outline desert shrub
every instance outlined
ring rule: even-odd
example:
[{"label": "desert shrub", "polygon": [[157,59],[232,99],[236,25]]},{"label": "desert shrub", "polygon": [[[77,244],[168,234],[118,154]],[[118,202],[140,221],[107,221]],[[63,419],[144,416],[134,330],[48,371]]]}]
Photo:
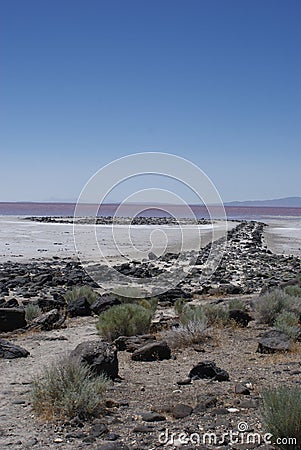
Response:
[{"label": "desert shrub", "polygon": [[194,306],[186,304],[184,299],[179,299],[177,307],[179,314],[180,325],[169,330],[165,333],[164,337],[172,349],[173,348],[178,348],[185,347],[205,341],[205,331],[207,328],[207,319],[204,313],[204,309],[200,306]]},{"label": "desert shrub", "polygon": [[42,313],[42,312],[41,308],[38,305],[30,303],[26,305],[25,310],[25,318],[28,323],[32,322],[35,318],[39,317]]},{"label": "desert shrub", "polygon": [[298,326],[299,321],[299,317],[294,313],[290,311],[283,311],[282,313],[278,315],[274,323],[274,327],[279,330],[283,332],[293,339],[296,339],[300,333]]},{"label": "desert shrub", "polygon": [[48,367],[44,368],[40,376],[36,376],[33,381],[32,394],[32,405],[35,412],[44,419],[49,420],[61,420],[70,419],[76,416],[85,419],[95,416],[101,415],[103,399],[102,395],[107,388],[108,382],[103,376],[92,377],[88,367],[78,362],[67,357],[63,357]]},{"label": "desert shrub", "polygon": [[81,286],[73,287],[71,290],[67,291],[64,297],[67,303],[70,303],[78,299],[78,298],[85,297],[90,304],[91,306],[98,297],[99,299],[99,294],[98,294],[89,286],[84,285],[86,286]]},{"label": "desert shrub", "polygon": [[186,300],[182,298],[178,298],[174,304],[174,308],[177,314],[180,315],[182,313],[186,303]]},{"label": "desert shrub", "polygon": [[229,310],[224,307],[220,305],[211,304],[207,304],[209,305],[204,306],[204,312],[207,318],[209,326],[210,325],[219,325],[219,326],[227,324],[229,321]]},{"label": "desert shrub", "polygon": [[297,285],[292,285],[285,287],[285,291],[288,295],[296,297],[301,297],[301,287]]},{"label": "desert shrub", "polygon": [[130,336],[148,333],[150,327],[153,311],[150,309],[137,304],[126,304],[117,305],[100,314],[97,326],[100,335],[111,341],[120,336]]},{"label": "desert shrub", "polygon": [[[273,441],[276,442],[278,438],[280,443],[276,446],[281,449],[292,450],[300,449],[301,445],[301,387],[282,386],[275,389],[268,390],[263,393],[263,401],[262,414],[265,427],[267,431],[273,435]],[[288,441],[288,439],[294,438],[296,442]]]},{"label": "desert shrub", "polygon": [[239,310],[246,311],[246,306],[241,300],[237,299],[231,299],[228,304],[229,311],[230,310]]},{"label": "desert shrub", "polygon": [[286,293],[282,290],[276,288],[275,290],[267,292],[259,297],[256,306],[256,310],[259,322],[268,324],[272,326],[274,322],[279,314],[285,310],[287,310],[290,304],[292,304],[292,298]]},{"label": "desert shrub", "polygon": [[200,306],[195,306],[186,304],[183,308],[181,313],[179,315],[180,324],[185,325],[189,323],[207,321],[206,316],[205,318],[204,308]]},{"label": "desert shrub", "polygon": [[145,308],[150,310],[154,314],[156,311],[158,304],[158,299],[154,297],[147,299],[141,299],[138,303],[139,305],[144,307]]},{"label": "desert shrub", "polygon": [[205,341],[206,337],[207,321],[204,317],[204,320],[197,320],[188,322],[184,324],[180,324],[178,327],[174,327],[164,333],[164,339],[168,344],[172,348],[178,348],[189,347],[194,344],[198,344]]}]

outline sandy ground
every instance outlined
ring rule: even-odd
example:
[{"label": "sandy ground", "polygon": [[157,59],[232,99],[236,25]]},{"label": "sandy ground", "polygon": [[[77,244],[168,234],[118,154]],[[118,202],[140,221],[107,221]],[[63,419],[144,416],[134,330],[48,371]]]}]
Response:
[{"label": "sandy ground", "polygon": [[218,222],[212,225],[201,225],[197,226],[184,225],[180,227],[169,225],[137,226],[117,225],[113,227],[109,225],[77,225],[75,229],[76,237],[76,245],[75,247],[73,224],[51,223],[41,223],[25,220],[21,217],[0,216],[0,261],[28,261],[34,259],[58,257],[63,258],[77,258],[78,254],[83,261],[94,261],[105,258],[118,262],[124,262],[124,259],[141,259],[146,258],[149,252],[153,251],[158,257],[166,251],[176,252],[195,249],[205,246],[212,239],[212,230],[214,230],[214,239],[219,238],[224,232],[226,226],[230,229],[235,226],[237,222]]},{"label": "sandy ground", "polygon": [[[212,239],[212,225],[201,225],[197,227],[185,225],[180,228],[172,225],[136,226],[130,227],[116,224],[112,233],[111,225],[99,225],[95,227],[91,225],[78,225],[75,230],[77,234],[77,250],[74,243],[73,224],[31,222],[21,217],[11,216],[0,216],[0,262],[8,261],[6,260],[25,262],[34,259],[58,257],[63,258],[77,258],[78,254],[84,261],[93,261],[105,258],[113,262],[122,262],[126,259],[144,259],[151,250],[158,256],[166,251],[179,252],[183,243],[183,250],[196,249],[199,244],[199,236],[201,236],[201,247],[205,246]],[[289,218],[281,217],[276,219],[269,218],[264,221],[269,225],[265,231],[265,238],[268,248],[277,254],[291,254],[301,256],[301,218]],[[225,228],[225,223],[217,222],[214,226],[215,237],[218,238],[223,232]],[[228,221],[228,229],[233,228],[237,223]]]},{"label": "sandy ground", "polygon": [[[189,429],[200,430],[220,430],[221,418],[226,430],[236,429],[238,423],[245,422],[251,430],[261,432],[261,417],[258,408],[240,406],[240,401],[247,398],[235,394],[235,386],[237,382],[252,383],[251,399],[256,399],[265,388],[286,383],[298,383],[300,370],[300,343],[290,354],[264,355],[256,353],[258,337],[265,329],[252,322],[252,326],[245,329],[233,328],[216,329],[212,331],[213,340],[204,345],[204,354],[196,352],[193,347],[173,352],[176,359],[145,363],[131,361],[130,354],[126,352],[118,352],[120,377],[124,380],[111,386],[106,394],[106,398],[128,402],[128,407],[115,409],[104,420],[110,431],[116,433],[132,448],[151,450],[158,448],[158,435],[165,429],[173,430],[179,433]],[[96,318],[78,318],[68,321],[66,328],[42,333],[30,333],[15,338],[14,342],[28,349],[30,353],[29,358],[16,360],[0,360],[0,448],[8,450],[28,449],[32,447],[40,450],[49,449],[69,450],[86,448],[97,449],[103,441],[100,437],[95,443],[87,444],[78,439],[67,438],[66,434],[76,430],[44,423],[36,418],[30,404],[31,379],[46,365],[67,353],[82,341],[98,339],[95,326]],[[198,397],[206,394],[216,395],[218,401],[217,408],[233,408],[233,412],[221,411],[222,417],[217,413],[196,415],[177,421],[168,416],[166,422],[152,423],[153,433],[138,433],[134,431],[135,427],[144,424],[139,417],[139,412],[152,410],[160,412],[165,407],[179,403],[196,406]],[[187,386],[177,386],[177,380],[186,378],[189,371],[196,362],[209,359],[215,361],[218,366],[228,370],[231,382],[221,383],[204,380],[197,381]],[[89,423],[82,431],[89,433]],[[233,447],[248,450],[254,447]],[[175,450],[174,446],[167,446],[171,450]]]},{"label": "sandy ground", "polygon": [[269,219],[264,222],[268,224],[268,226],[265,231],[264,237],[267,245],[269,249],[273,252],[277,254],[283,254],[290,255],[301,256],[301,218],[280,218],[278,219]]}]

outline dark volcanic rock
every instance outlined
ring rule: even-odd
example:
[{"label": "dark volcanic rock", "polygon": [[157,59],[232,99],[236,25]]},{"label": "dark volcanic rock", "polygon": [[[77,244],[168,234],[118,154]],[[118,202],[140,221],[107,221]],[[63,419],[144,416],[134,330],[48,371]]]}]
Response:
[{"label": "dark volcanic rock", "polygon": [[189,374],[189,377],[193,379],[214,379],[218,381],[229,381],[229,376],[228,372],[218,367],[217,367],[215,363],[211,361],[204,361],[206,362],[201,362],[197,364],[197,365],[193,367]]},{"label": "dark volcanic rock", "polygon": [[209,394],[202,394],[197,397],[197,404],[195,408],[194,409],[194,413],[196,414],[205,411],[205,410],[216,406],[217,402],[217,398],[215,395]]},{"label": "dark volcanic rock", "polygon": [[97,448],[96,450],[130,450],[130,449],[127,445],[122,442],[115,441],[117,442],[114,442],[102,444],[98,447]]},{"label": "dark volcanic rock", "polygon": [[157,259],[157,257],[155,253],[151,252],[148,253],[148,258],[149,260],[153,260],[153,261]]},{"label": "dark volcanic rock", "polygon": [[142,335],[140,336],[131,336],[129,337],[125,336],[121,336],[114,340],[114,344],[116,347],[118,351],[125,351],[131,352],[131,353],[145,345],[153,342],[156,341],[156,337],[152,335]]},{"label": "dark volcanic rock", "polygon": [[253,318],[246,312],[242,310],[238,309],[233,309],[229,311],[229,318],[233,320],[238,324],[244,327],[246,327],[251,320],[253,320]]},{"label": "dark volcanic rock", "polygon": [[292,341],[289,336],[282,332],[278,330],[273,329],[263,334],[259,339],[257,352],[262,353],[271,353],[287,351],[291,350],[292,345]]},{"label": "dark volcanic rock", "polygon": [[132,355],[132,360],[137,361],[155,361],[159,360],[170,359],[171,355],[171,351],[169,347],[165,341],[156,342],[147,344],[141,347],[135,351]]},{"label": "dark volcanic rock", "polygon": [[174,418],[178,419],[183,418],[189,416],[193,412],[193,408],[191,406],[183,404],[178,404],[173,408],[172,413],[174,417]]},{"label": "dark volcanic rock", "polygon": [[86,297],[80,297],[73,301],[68,304],[67,309],[67,313],[69,317],[86,316],[90,316],[91,314],[91,310],[90,305]]},{"label": "dark volcanic rock", "polygon": [[118,305],[122,302],[115,297],[111,296],[103,296],[94,301],[91,307],[91,311],[92,310],[94,314],[98,315],[105,311],[113,306]]},{"label": "dark volcanic rock", "polygon": [[189,299],[193,298],[192,297],[192,293],[190,292],[185,291],[181,288],[178,287],[178,288],[171,289],[159,295],[158,297],[160,301],[168,301],[172,303],[175,303],[176,300],[180,298]]},{"label": "dark volcanic rock", "polygon": [[17,345],[13,344],[6,340],[2,339],[0,339],[0,358],[9,359],[13,359],[17,358],[26,357],[30,354],[27,350]]},{"label": "dark volcanic rock", "polygon": [[64,322],[65,318],[65,317],[61,315],[58,309],[53,309],[36,318],[32,321],[32,325],[34,325],[39,326],[41,330],[45,331],[53,329],[58,327]]},{"label": "dark volcanic rock", "polygon": [[4,306],[2,307],[7,308],[19,308],[19,304],[17,300],[14,298],[10,298],[12,299],[7,300]]},{"label": "dark volcanic rock", "polygon": [[241,383],[239,383],[235,385],[235,393],[238,394],[246,395],[250,395],[250,391],[246,386]]},{"label": "dark volcanic rock", "polygon": [[166,419],[164,416],[158,413],[154,412],[141,412],[140,415],[143,421],[150,422],[165,421]]},{"label": "dark volcanic rock", "polygon": [[61,297],[60,297],[56,299],[44,298],[39,298],[37,302],[38,302],[38,306],[42,309],[43,312],[47,312],[52,310],[55,309],[64,307],[66,303],[64,299]]},{"label": "dark volcanic rock", "polygon": [[25,318],[25,310],[20,308],[1,308],[0,311],[0,331],[12,331],[17,329],[26,327],[27,324]]},{"label": "dark volcanic rock", "polygon": [[117,351],[115,347],[105,342],[99,341],[88,341],[80,344],[70,353],[70,357],[78,359],[82,363],[87,364],[91,370],[95,375],[104,375],[113,380],[118,377],[118,366]]}]

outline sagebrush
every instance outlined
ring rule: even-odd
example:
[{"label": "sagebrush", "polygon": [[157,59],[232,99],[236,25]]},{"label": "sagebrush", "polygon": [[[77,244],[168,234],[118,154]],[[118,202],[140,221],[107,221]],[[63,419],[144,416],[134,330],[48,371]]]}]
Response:
[{"label": "sagebrush", "polygon": [[92,376],[88,367],[80,363],[79,361],[64,357],[55,362],[48,367],[45,367],[40,375],[34,378],[32,388],[32,406],[35,412],[44,420],[66,420],[78,416],[82,419],[86,419],[100,416],[103,410],[103,395],[108,385],[106,378],[102,376]]},{"label": "sagebrush", "polygon": [[299,318],[294,312],[288,311],[283,311],[282,313],[278,315],[274,323],[274,327],[279,330],[288,335],[290,338],[295,339],[300,335],[300,330],[298,326],[299,322]]},{"label": "sagebrush", "polygon": [[224,307],[224,306],[213,304],[209,304],[205,306],[204,307],[204,312],[207,318],[209,326],[210,325],[215,325],[222,326],[226,325],[229,321],[229,309]]},{"label": "sagebrush", "polygon": [[271,440],[275,442],[279,439],[277,447],[283,450],[296,450],[301,448],[301,387],[282,386],[263,392],[262,396],[263,400],[262,413],[263,421],[267,432],[268,432],[273,436]]},{"label": "sagebrush", "polygon": [[257,301],[256,308],[257,315],[259,323],[264,323],[269,325],[273,325],[278,315],[282,312],[287,309],[291,301],[291,297],[287,293],[280,289],[276,289],[259,296]]},{"label": "sagebrush", "polygon": [[105,338],[111,341],[121,336],[130,336],[148,333],[153,315],[153,310],[150,308],[146,308],[138,304],[126,304],[116,305],[104,312],[100,314],[97,326],[99,334]]},{"label": "sagebrush", "polygon": [[30,303],[26,305],[25,310],[25,318],[28,323],[32,322],[35,318],[39,317],[42,313],[42,311],[40,307],[36,304]]},{"label": "sagebrush", "polygon": [[66,292],[64,296],[65,299],[68,304],[78,299],[78,298],[85,297],[91,306],[99,296],[90,286],[85,285],[83,286],[77,286]]}]

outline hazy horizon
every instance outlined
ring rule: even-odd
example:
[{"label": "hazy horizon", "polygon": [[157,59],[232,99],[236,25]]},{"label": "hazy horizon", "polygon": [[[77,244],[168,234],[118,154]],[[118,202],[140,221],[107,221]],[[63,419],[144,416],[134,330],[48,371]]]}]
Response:
[{"label": "hazy horizon", "polygon": [[[296,196],[292,197],[286,197],[265,199],[261,200],[257,199],[250,199],[239,201],[235,200],[229,201],[225,201],[224,204],[241,203],[253,203],[269,202],[287,200],[299,200],[301,203],[301,196]],[[28,201],[24,200],[14,201],[0,201],[0,203],[14,203],[18,204],[18,203],[22,204],[31,203],[39,203],[43,204],[46,203],[61,204],[59,203],[66,204],[76,204],[77,199],[72,200],[72,199],[67,200],[61,199],[52,199],[54,200],[36,201]],[[184,206],[180,203],[168,203],[156,201],[152,202],[145,202],[125,201],[124,204],[133,204],[150,205],[154,206],[159,205],[165,205]],[[121,201],[117,201],[105,202],[102,204],[106,205],[119,205]],[[199,203],[189,203],[190,206],[202,206],[205,204]],[[82,202],[88,204],[98,204],[96,203]]]}]

